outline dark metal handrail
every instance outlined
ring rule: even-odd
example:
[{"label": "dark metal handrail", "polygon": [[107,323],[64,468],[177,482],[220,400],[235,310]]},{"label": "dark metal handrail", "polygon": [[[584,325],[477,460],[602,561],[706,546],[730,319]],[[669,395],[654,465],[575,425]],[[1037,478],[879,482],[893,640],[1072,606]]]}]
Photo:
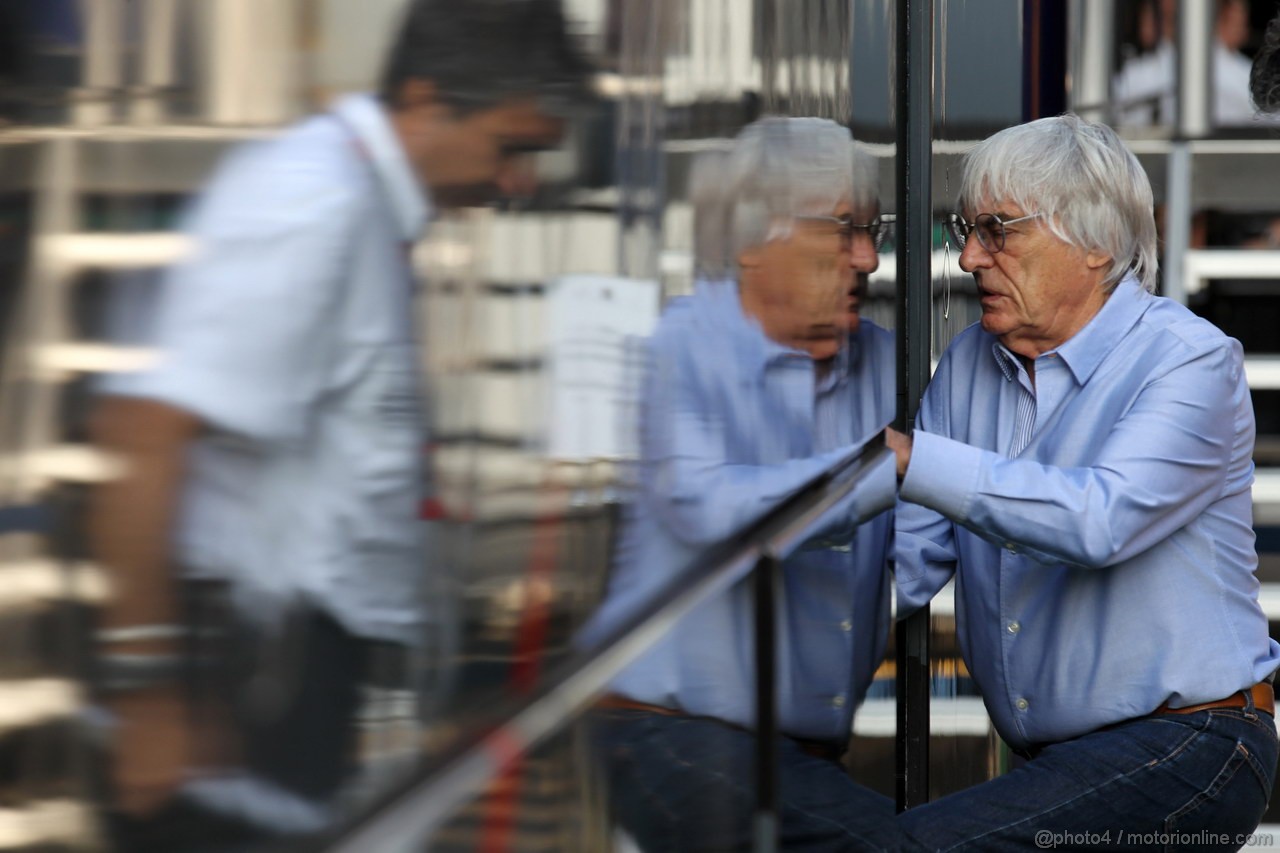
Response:
[{"label": "dark metal handrail", "polygon": [[[462,737],[452,748],[419,770],[358,817],[323,840],[319,849],[359,853],[372,850],[403,849],[410,839],[425,838],[474,797],[513,760],[572,721],[628,665],[664,635],[681,618],[700,603],[753,575],[766,578],[755,585],[758,594],[770,589],[780,560],[800,545],[805,531],[881,466],[894,464],[882,431],[855,452],[805,484],[797,493],[726,541],[717,544],[644,601],[642,606],[591,646],[549,670],[541,686],[525,697],[506,697],[498,711],[486,707],[486,717],[502,721],[486,730]],[[776,828],[776,783],[771,749],[777,732],[773,701],[772,666],[764,666],[757,679],[757,732],[762,760],[757,772],[761,796],[756,817],[758,849],[776,850],[776,840],[769,841],[770,827]],[[757,660],[773,660],[775,637],[771,628],[772,607],[757,606],[757,643]]]}]

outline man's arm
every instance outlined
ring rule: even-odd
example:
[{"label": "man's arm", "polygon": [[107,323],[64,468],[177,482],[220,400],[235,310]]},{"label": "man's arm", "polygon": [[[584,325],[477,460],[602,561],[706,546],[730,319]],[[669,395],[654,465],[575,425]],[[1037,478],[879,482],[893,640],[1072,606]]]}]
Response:
[{"label": "man's arm", "polygon": [[133,642],[124,628],[178,625],[182,615],[171,551],[188,447],[204,427],[261,443],[288,442],[306,433],[313,404],[324,393],[333,361],[338,318],[347,290],[347,259],[358,223],[367,215],[358,182],[349,180],[343,147],[295,144],[241,149],[220,169],[185,223],[193,247],[181,263],[169,270],[157,300],[154,342],[162,357],[150,371],[114,378],[95,424],[95,440],[127,462],[127,473],[95,494],[90,535],[116,590],[103,616],[102,662],[114,655],[143,655],[151,685],[106,696],[116,719],[114,773],[120,807],[139,814],[163,805],[181,779],[197,739],[177,680],[164,678],[167,660],[182,651],[181,637]]},{"label": "man's arm", "polygon": [[[106,398],[92,423],[95,442],[105,451],[119,456],[125,467],[119,479],[98,487],[93,497],[90,516],[91,547],[110,580],[111,594],[102,612],[101,625],[105,632],[144,626],[178,626],[182,624],[171,547],[174,515],[178,504],[187,448],[201,427],[193,416],[164,404],[138,399]],[[116,718],[114,778],[118,806],[127,812],[143,815],[164,805],[180,781],[193,745],[185,703],[177,679],[109,696],[107,701]],[[100,650],[111,654],[150,657],[179,656],[183,649],[180,637],[163,636],[114,642]]]},{"label": "man's arm", "polygon": [[[893,559],[896,591],[896,618],[903,619],[928,603],[954,577],[957,561],[952,520],[924,506],[899,500],[895,511]],[[922,400],[917,420],[922,430],[942,431],[943,423],[938,413],[946,411],[946,399],[937,399],[945,394],[947,383],[944,379],[930,384]],[[891,428],[886,431],[886,445],[895,453],[897,475],[900,482],[909,464],[912,444],[911,438]],[[938,370],[938,377],[944,376],[950,364],[945,360]]]},{"label": "man's arm", "polygon": [[1227,483],[1227,466],[1240,441],[1252,441],[1252,423],[1239,423],[1242,404],[1247,410],[1238,343],[1226,340],[1197,352],[1189,352],[1183,360],[1151,378],[1117,422],[1100,426],[1106,433],[1088,467],[1055,467],[1027,459],[1012,459],[928,432],[914,435],[900,499],[924,505],[991,540],[1016,543],[1042,560],[1099,568],[1121,562],[1153,546],[1190,522],[1223,494],[1249,488],[1247,478]]},{"label": "man's arm", "polygon": [[[643,406],[644,426],[642,440],[646,500],[650,501],[666,527],[688,545],[706,545],[722,540],[794,494],[810,480],[858,449],[852,445],[812,457],[793,459],[774,465],[743,464],[730,461],[726,422],[736,413],[720,410],[723,402],[698,386],[693,375],[699,364],[675,335],[658,335],[651,343],[649,372]],[[759,429],[772,429],[771,425],[761,424]],[[726,369],[725,376],[737,375]]]},{"label": "man's arm", "polygon": [[105,628],[150,624],[174,624],[179,617],[172,572],[171,553],[172,524],[181,485],[187,448],[200,429],[199,421],[190,414],[158,402],[117,397],[105,399],[94,416],[93,437],[99,448],[120,458],[125,466],[121,477],[96,489],[91,507],[90,534],[95,554],[111,577],[113,595],[102,613]]}]

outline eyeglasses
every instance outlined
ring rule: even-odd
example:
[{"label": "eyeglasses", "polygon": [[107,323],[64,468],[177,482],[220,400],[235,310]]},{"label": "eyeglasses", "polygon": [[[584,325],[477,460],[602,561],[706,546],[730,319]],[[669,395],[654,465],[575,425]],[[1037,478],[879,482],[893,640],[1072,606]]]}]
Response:
[{"label": "eyeglasses", "polygon": [[1007,220],[1001,218],[998,214],[990,213],[979,214],[971,224],[959,214],[953,213],[947,217],[946,224],[954,242],[962,251],[970,233],[976,231],[979,243],[988,253],[995,254],[1004,250],[1006,239],[1006,226],[1040,217],[1045,214],[1037,212],[1024,216]]},{"label": "eyeglasses", "polygon": [[855,231],[864,231],[872,242],[876,252],[880,251],[887,237],[892,230],[896,221],[895,214],[883,214],[875,217],[867,223],[855,223],[850,216],[798,215],[792,218],[803,221],[826,222],[836,225],[843,249],[851,248]]}]

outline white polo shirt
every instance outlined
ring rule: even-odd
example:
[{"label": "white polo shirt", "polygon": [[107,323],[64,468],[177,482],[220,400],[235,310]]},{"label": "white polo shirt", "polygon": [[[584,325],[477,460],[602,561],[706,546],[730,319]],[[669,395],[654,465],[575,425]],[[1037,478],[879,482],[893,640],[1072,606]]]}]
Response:
[{"label": "white polo shirt", "polygon": [[274,140],[241,148],[221,167],[190,215],[186,230],[196,241],[194,256],[172,270],[163,286],[155,332],[163,357],[153,371],[110,381],[110,393],[156,399],[197,415],[209,429],[191,450],[177,533],[178,558],[191,575],[228,579],[244,612],[270,623],[292,602],[308,599],[359,636],[408,642],[418,639],[425,616],[424,581],[429,568],[426,523],[418,518],[424,483],[425,418],[413,318],[413,289],[407,249],[423,231],[431,209],[381,106],[370,96],[354,96]]}]

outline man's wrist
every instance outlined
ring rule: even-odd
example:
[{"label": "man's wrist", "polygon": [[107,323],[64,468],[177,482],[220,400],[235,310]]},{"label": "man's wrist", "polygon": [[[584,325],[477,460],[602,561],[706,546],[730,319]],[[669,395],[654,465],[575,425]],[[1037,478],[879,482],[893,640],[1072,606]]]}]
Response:
[{"label": "man's wrist", "polygon": [[185,639],[189,630],[183,625],[170,622],[168,623],[157,623],[126,625],[101,629],[95,633],[95,639],[100,647],[147,642]]},{"label": "man's wrist", "polygon": [[179,682],[184,669],[183,644],[189,632],[186,626],[171,621],[141,624],[116,625],[98,630],[94,636],[97,646],[97,653],[94,659],[96,687],[104,693],[113,694],[138,691]]},{"label": "man's wrist", "polygon": [[95,681],[98,689],[107,694],[130,693],[160,686],[175,685],[179,682],[184,671],[184,656],[177,654],[149,653],[115,653],[98,655],[95,659]]}]

